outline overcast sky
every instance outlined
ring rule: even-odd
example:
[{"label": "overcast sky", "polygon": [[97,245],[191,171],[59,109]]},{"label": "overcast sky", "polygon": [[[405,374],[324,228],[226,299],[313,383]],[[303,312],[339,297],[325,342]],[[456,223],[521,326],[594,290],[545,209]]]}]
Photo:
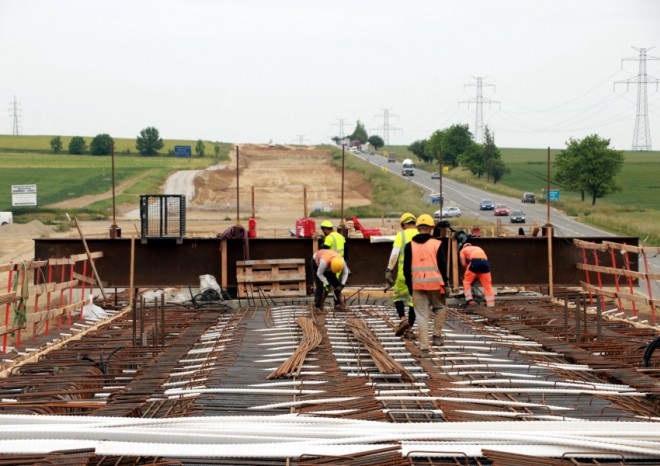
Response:
[{"label": "overcast sky", "polygon": [[[388,137],[391,144],[408,144],[456,123],[467,123],[475,134],[477,77],[483,77],[483,107],[483,121],[494,133],[498,147],[564,147],[569,137],[579,138],[595,133],[610,139],[616,149],[631,149],[637,109],[637,85],[613,85],[639,75],[639,60],[620,61],[639,57],[636,48],[652,48],[648,55],[660,57],[660,0],[364,0],[322,2],[310,0],[111,0],[0,0],[0,100],[9,109],[0,123],[0,134],[13,134],[12,102],[15,96],[20,106],[20,135],[99,135],[134,138],[146,126],[155,126],[164,138],[206,139],[230,142],[323,143],[341,132],[340,121],[349,134],[360,119],[369,133]],[[660,91],[648,84],[648,110],[653,147],[660,150]],[[648,61],[647,75],[660,79],[660,60]],[[399,128],[384,134],[384,111],[389,111],[389,126]]]}]

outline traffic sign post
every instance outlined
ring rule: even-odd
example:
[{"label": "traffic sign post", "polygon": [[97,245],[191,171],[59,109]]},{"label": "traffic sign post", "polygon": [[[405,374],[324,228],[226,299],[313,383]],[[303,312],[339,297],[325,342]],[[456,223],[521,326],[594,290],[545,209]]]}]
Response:
[{"label": "traffic sign post", "polygon": [[176,145],[178,146],[174,146],[174,154],[175,156],[184,157],[190,157],[192,154],[191,146],[185,145]]}]

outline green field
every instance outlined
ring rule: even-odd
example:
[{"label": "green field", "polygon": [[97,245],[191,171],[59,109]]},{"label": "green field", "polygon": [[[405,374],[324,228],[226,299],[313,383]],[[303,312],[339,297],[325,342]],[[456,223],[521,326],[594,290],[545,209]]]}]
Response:
[{"label": "green field", "polygon": [[[67,153],[53,154],[49,142],[52,136],[0,136],[0,210],[13,210],[17,222],[28,221],[37,217],[43,221],[47,221],[58,215],[53,210],[43,206],[77,197],[105,193],[112,189],[112,156],[71,155]],[[204,168],[228,157],[231,146],[222,142],[220,155],[217,159],[213,153],[213,143],[206,141],[206,152],[212,154],[201,157],[175,157],[166,155],[151,157],[138,156],[134,148],[135,140],[115,140],[117,148],[128,147],[129,142],[133,145],[132,156],[116,151],[115,159],[115,187],[127,180],[136,180],[122,193],[117,195],[116,202],[138,205],[140,194],[160,192],[160,187],[169,174],[179,170]],[[38,207],[11,208],[11,185],[32,184],[37,184]],[[112,201],[106,200],[95,203],[80,211],[71,211],[81,218],[102,218],[108,216]],[[164,150],[175,145],[195,145],[196,141],[166,140]]]},{"label": "green field", "polygon": [[[553,205],[583,222],[624,235],[638,236],[643,243],[649,245],[660,245],[660,207],[657,200],[660,193],[660,151],[638,152],[624,151],[625,159],[621,174],[616,178],[622,191],[598,199],[595,206],[591,206],[591,200],[581,201],[579,193],[564,190],[560,184],[551,182],[551,189],[560,189],[560,200]],[[492,192],[517,197],[524,192],[535,192],[539,200],[543,203],[543,192],[547,185],[547,149],[532,149],[500,148],[503,160],[510,171],[496,186],[483,179],[477,179],[463,169],[452,169],[447,176]],[[559,150],[551,149],[551,180],[554,175],[553,164],[555,155]],[[436,167],[419,163],[419,167],[431,171],[437,171]],[[397,153],[402,154],[405,149],[403,146],[395,146]],[[389,146],[380,152],[392,150]]]}]

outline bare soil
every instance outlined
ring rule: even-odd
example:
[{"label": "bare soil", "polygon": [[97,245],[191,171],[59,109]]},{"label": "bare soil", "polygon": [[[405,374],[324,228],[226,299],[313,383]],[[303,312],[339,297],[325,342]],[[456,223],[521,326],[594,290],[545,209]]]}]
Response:
[{"label": "bare soil", "polygon": [[[188,171],[172,178],[163,188],[165,194],[185,194],[187,198],[186,236],[214,236],[236,224],[237,211],[236,206],[239,199],[239,216],[241,224],[247,226],[246,218],[255,213],[258,235],[273,237],[289,236],[289,230],[295,226],[295,221],[316,207],[340,209],[342,196],[341,172],[332,165],[330,151],[309,147],[245,145],[240,146],[238,188],[237,194],[236,157],[232,152],[230,162],[206,170]],[[29,223],[0,226],[0,264],[32,259],[34,250],[34,237],[80,237],[75,226],[64,232],[58,232],[52,227],[34,221]],[[344,208],[371,204],[371,187],[359,174],[346,172],[344,183]],[[122,229],[122,236],[139,236],[139,215],[134,206],[121,206],[117,213],[117,225]],[[85,237],[108,237],[111,221],[79,222]],[[91,196],[85,196],[60,203],[52,207],[66,208],[83,207],[101,199],[110,198],[112,192]],[[120,184],[115,190],[116,195],[131,185],[131,181]],[[380,226],[380,220],[373,220],[364,226],[373,227]]]}]

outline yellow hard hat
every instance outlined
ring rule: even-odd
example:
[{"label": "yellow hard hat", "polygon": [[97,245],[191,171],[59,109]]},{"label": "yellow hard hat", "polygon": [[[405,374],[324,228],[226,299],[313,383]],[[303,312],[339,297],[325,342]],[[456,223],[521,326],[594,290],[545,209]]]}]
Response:
[{"label": "yellow hard hat", "polygon": [[416,217],[412,214],[408,212],[405,212],[400,218],[400,223],[403,224],[409,223],[413,223],[416,221]]},{"label": "yellow hard hat", "polygon": [[344,260],[340,257],[334,257],[331,261],[330,267],[332,272],[334,273],[338,273],[342,271],[344,267]]},{"label": "yellow hard hat", "polygon": [[327,221],[323,221],[320,226],[322,227],[320,228],[327,228],[334,229],[334,226],[331,221],[325,220]]},{"label": "yellow hard hat", "polygon": [[416,226],[427,226],[433,228],[435,225],[434,221],[430,215],[426,214],[423,214],[418,217],[416,222]]}]

